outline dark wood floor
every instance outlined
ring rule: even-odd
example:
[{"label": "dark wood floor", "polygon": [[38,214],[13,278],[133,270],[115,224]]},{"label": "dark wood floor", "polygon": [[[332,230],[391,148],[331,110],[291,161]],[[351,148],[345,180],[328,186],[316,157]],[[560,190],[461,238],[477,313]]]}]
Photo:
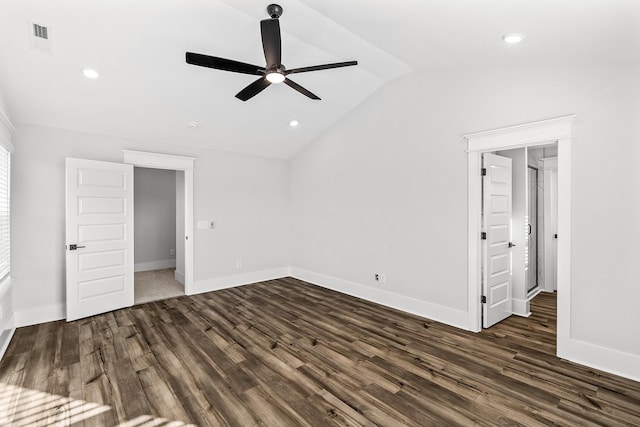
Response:
[{"label": "dark wood floor", "polygon": [[542,293],[532,303],[534,315],[527,319],[514,316],[477,335],[288,278],[198,295],[145,304],[73,322],[55,322],[18,329],[0,366],[0,424],[114,426],[164,425],[172,420],[200,425],[261,426],[341,426],[514,425],[640,425],[640,384],[555,358],[555,295]]}]

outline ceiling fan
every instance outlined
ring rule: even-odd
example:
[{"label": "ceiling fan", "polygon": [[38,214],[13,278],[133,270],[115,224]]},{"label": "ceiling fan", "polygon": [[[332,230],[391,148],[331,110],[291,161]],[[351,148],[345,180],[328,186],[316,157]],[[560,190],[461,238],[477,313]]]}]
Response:
[{"label": "ceiling fan", "polygon": [[270,18],[260,21],[262,41],[267,66],[263,67],[223,58],[190,52],[186,52],[186,62],[193,65],[233,72],[260,76],[260,78],[241,90],[236,96],[239,100],[246,101],[261,92],[273,83],[283,83],[314,100],[321,100],[318,96],[288,78],[291,74],[322,70],[357,65],[357,61],[351,61],[334,63],[304,67],[287,70],[281,62],[281,35],[279,23],[279,18],[283,12],[282,7],[276,4],[271,4],[266,8]]}]

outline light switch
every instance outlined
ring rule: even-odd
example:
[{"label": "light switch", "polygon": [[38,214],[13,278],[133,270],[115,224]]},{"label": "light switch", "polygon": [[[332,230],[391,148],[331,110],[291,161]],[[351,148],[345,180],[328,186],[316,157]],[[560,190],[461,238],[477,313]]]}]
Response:
[{"label": "light switch", "polygon": [[197,228],[200,229],[213,229],[215,226],[215,221],[211,220],[199,220],[197,223]]}]

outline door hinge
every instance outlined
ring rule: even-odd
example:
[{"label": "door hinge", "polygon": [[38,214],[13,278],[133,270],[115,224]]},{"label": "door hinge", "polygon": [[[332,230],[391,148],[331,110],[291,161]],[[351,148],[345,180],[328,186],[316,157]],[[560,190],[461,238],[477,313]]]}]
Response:
[{"label": "door hinge", "polygon": [[482,295],[484,296],[481,296],[481,303],[483,303],[483,304],[487,302],[486,300],[486,296]]},{"label": "door hinge", "polygon": [[486,168],[482,168],[481,171],[481,176],[486,176],[487,174],[487,170]]},{"label": "door hinge", "polygon": [[487,239],[487,235],[486,232],[481,232],[481,240],[485,240]]}]

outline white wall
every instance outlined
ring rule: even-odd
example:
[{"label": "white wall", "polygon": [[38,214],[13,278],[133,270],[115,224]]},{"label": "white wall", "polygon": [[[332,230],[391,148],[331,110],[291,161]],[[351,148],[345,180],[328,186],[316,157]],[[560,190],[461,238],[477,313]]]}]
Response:
[{"label": "white wall", "polygon": [[8,117],[9,115],[8,107],[7,106],[4,95],[1,89],[0,90],[0,110],[4,115]]},{"label": "white wall", "polygon": [[[253,271],[266,271],[277,267],[290,266],[291,219],[289,193],[289,174],[288,161],[272,160],[258,157],[238,156],[242,160],[228,161],[235,156],[211,156],[208,162],[196,161],[196,177],[199,181],[200,191],[195,193],[195,222],[202,220],[215,220],[215,229],[197,231],[199,237],[194,243],[194,250],[200,261],[196,267],[196,279],[243,274],[243,283],[261,280],[246,273]],[[203,286],[219,288],[233,282],[214,280]],[[272,272],[273,278],[288,275],[288,269]],[[241,261],[241,269],[236,268],[237,261]]]},{"label": "white wall", "polygon": [[176,171],[135,167],[134,172],[134,260],[136,271],[175,267],[176,259],[175,253],[170,252],[176,248]]},{"label": "white wall", "polygon": [[[640,217],[639,173],[640,147],[640,68],[554,68],[508,69],[416,73],[389,83],[293,159],[291,179],[294,221],[293,266],[320,274],[333,284],[355,283],[364,286],[362,294],[379,294],[379,288],[391,291],[388,301],[410,298],[436,304],[421,314],[440,319],[450,310],[466,311],[467,291],[467,185],[464,134],[577,113],[572,164],[572,249],[571,338],[635,357],[640,357],[640,310],[636,309],[640,294],[636,267],[640,254],[640,228],[635,225]],[[376,284],[372,275],[380,270],[387,274],[387,285]]]},{"label": "white wall", "polygon": [[[289,266],[289,213],[288,162],[277,160],[205,150],[173,150],[159,143],[151,144],[60,129],[19,125],[14,139],[13,178],[12,189],[14,220],[12,225],[13,241],[14,302],[19,324],[35,323],[64,317],[65,284],[64,163],[65,156],[117,162],[123,162],[122,148],[197,157],[194,174],[194,201],[195,219],[213,218],[218,220],[216,230],[194,230],[195,255],[194,262],[196,291],[207,290],[211,280],[218,277],[217,286],[239,281],[232,276],[251,273],[251,278],[267,277],[260,270],[284,269]],[[239,271],[235,267],[235,259],[243,259],[243,268]]]}]

